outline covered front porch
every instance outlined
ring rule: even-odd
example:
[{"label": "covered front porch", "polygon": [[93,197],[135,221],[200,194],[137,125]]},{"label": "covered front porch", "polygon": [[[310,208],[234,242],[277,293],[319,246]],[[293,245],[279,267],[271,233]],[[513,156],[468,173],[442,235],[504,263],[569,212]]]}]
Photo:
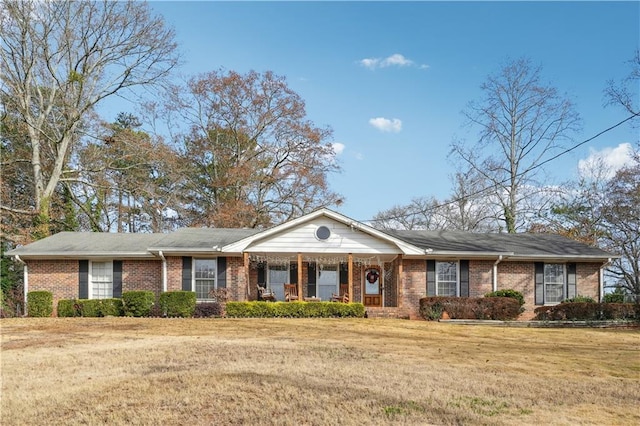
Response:
[{"label": "covered front porch", "polygon": [[367,307],[397,307],[401,298],[399,292],[401,288],[399,284],[402,265],[401,255],[380,255],[366,256],[347,253],[343,254],[309,253],[254,253],[244,253],[244,263],[248,279],[248,299],[253,300],[260,300],[261,288],[273,295],[276,301],[291,300],[287,290],[294,284],[296,289],[294,300],[307,301],[331,301],[338,294],[341,298],[346,293],[350,302],[362,303]]}]

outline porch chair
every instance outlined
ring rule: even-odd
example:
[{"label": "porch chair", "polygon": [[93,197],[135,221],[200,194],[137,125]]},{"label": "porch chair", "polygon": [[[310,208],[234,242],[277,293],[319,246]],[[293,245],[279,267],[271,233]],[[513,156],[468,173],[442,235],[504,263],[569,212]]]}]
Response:
[{"label": "porch chair", "polygon": [[290,301],[295,301],[299,300],[298,289],[297,284],[284,284],[285,301],[289,302]]},{"label": "porch chair", "polygon": [[340,284],[339,294],[334,293],[333,292],[330,300],[333,302],[337,302],[348,303],[349,301],[348,284]]},{"label": "porch chair", "polygon": [[258,300],[265,301],[275,301],[275,295],[271,290],[266,288],[266,286],[261,286],[259,283],[257,287],[258,293]]}]

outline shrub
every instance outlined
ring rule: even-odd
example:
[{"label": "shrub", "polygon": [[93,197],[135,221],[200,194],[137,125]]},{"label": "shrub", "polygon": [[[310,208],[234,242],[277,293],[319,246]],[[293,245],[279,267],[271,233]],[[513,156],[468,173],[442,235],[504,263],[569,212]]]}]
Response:
[{"label": "shrub", "polygon": [[574,297],[569,299],[565,299],[562,303],[596,303],[596,300],[588,296],[586,296],[578,295]]},{"label": "shrub", "polygon": [[57,317],[76,317],[80,316],[80,312],[79,307],[75,299],[62,299],[58,301],[57,310]]},{"label": "shrub", "polygon": [[162,312],[169,317],[192,317],[194,313],[196,305],[196,296],[195,292],[189,291],[171,291],[160,294],[159,303]]},{"label": "shrub", "polygon": [[123,316],[124,314],[123,304],[123,300],[119,298],[110,298],[108,299],[101,299],[100,310],[101,316],[105,317],[108,316]]},{"label": "shrub", "polygon": [[140,317],[149,316],[152,307],[155,301],[155,294],[151,291],[127,291],[122,293],[122,298],[124,315],[127,316]]},{"label": "shrub", "polygon": [[603,300],[603,302],[608,303],[624,303],[625,296],[624,293],[619,292],[615,292],[613,293],[605,294]]},{"label": "shrub", "polygon": [[451,319],[477,319],[500,320],[511,320],[517,318],[521,311],[521,307],[519,301],[511,297],[486,297],[478,298],[456,297],[425,297],[420,300],[420,312],[423,318],[430,320],[435,320],[440,318],[442,314],[445,310]]},{"label": "shrub", "polygon": [[562,320],[577,321],[612,320],[640,320],[640,310],[636,305],[624,303],[602,303],[580,302],[572,302],[549,306],[542,306],[535,309],[536,317],[533,319],[547,321],[564,321]]},{"label": "shrub", "polygon": [[124,316],[123,304],[122,300],[117,298],[110,298],[108,299],[84,299],[76,301],[78,306],[79,306],[80,316],[85,317]]},{"label": "shrub", "polygon": [[53,297],[51,292],[47,291],[32,291],[27,293],[27,308],[28,316],[33,317],[51,317],[53,310]]},{"label": "shrub", "polygon": [[223,315],[224,309],[223,305],[218,302],[205,302],[201,303],[196,303],[195,310],[193,316],[196,318],[221,317]]},{"label": "shrub", "polygon": [[234,318],[262,318],[277,317],[300,318],[319,318],[342,317],[364,317],[365,313],[364,305],[360,303],[311,302],[272,302],[253,301],[249,302],[228,302],[226,305],[226,316]]},{"label": "shrub", "polygon": [[502,289],[504,290],[499,290],[484,294],[484,297],[509,297],[518,300],[522,313],[524,310],[523,305],[525,304],[525,300],[523,295],[521,292],[511,289]]}]

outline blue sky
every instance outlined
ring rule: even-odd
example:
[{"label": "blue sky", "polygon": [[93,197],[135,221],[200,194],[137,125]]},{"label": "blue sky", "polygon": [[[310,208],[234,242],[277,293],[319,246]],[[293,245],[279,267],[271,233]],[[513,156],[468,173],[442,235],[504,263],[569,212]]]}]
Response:
[{"label": "blue sky", "polygon": [[[461,112],[469,101],[480,98],[480,84],[508,58],[526,56],[543,67],[543,78],[573,99],[583,120],[583,130],[575,137],[575,144],[628,117],[620,108],[604,107],[603,93],[607,80],[624,78],[630,72],[627,64],[640,44],[640,2],[252,2],[154,2],[150,5],[175,29],[185,62],[180,72],[190,75],[222,68],[241,72],[270,70],[287,78],[289,86],[305,99],[308,118],[318,126],[330,126],[341,149],[339,160],[344,172],[330,178],[332,189],[344,195],[346,202],[337,210],[357,220],[369,220],[378,212],[420,196],[449,197],[451,189],[449,177],[455,170],[447,155],[454,137],[472,140],[476,135],[464,128]],[[549,185],[575,177],[579,160],[611,151],[623,143],[636,143],[638,130],[625,125],[548,164]]]}]

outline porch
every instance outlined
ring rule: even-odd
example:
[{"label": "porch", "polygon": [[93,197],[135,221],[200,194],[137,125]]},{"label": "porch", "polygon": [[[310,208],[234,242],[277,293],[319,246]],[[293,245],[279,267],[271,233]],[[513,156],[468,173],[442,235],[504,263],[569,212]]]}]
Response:
[{"label": "porch", "polygon": [[285,286],[295,285],[297,292],[297,300],[331,301],[334,295],[343,295],[346,291],[350,302],[364,303],[365,307],[389,308],[398,307],[401,269],[401,256],[372,256],[364,257],[351,254],[340,255],[272,253],[244,253],[245,272],[248,278],[248,300],[259,300],[259,288],[267,289],[276,301],[284,301],[288,299],[285,293]]}]

